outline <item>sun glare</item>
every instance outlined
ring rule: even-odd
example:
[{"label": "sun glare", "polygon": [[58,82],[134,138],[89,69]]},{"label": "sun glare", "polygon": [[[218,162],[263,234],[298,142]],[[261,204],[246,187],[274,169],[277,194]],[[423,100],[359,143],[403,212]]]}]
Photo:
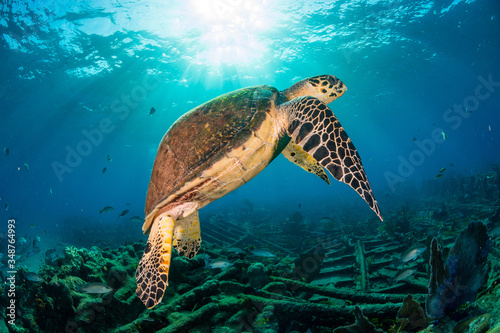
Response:
[{"label": "sun glare", "polygon": [[197,61],[204,63],[215,65],[225,64],[235,64],[248,63],[261,57],[266,53],[267,49],[265,43],[261,40],[260,35],[270,27],[269,21],[263,10],[264,1],[236,0],[215,0],[211,1],[201,0],[191,0],[190,4],[193,22],[197,25],[201,36],[202,49],[197,57]]}]

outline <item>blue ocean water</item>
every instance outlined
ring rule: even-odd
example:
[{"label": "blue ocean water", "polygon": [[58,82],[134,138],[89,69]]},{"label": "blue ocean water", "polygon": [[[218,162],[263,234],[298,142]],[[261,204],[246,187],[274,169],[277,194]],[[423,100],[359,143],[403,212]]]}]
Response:
[{"label": "blue ocean water", "polygon": [[[358,149],[382,213],[414,199],[422,183],[431,180],[444,168],[443,178],[487,171],[500,162],[500,45],[499,2],[486,0],[446,1],[307,1],[303,0],[269,1],[222,0],[212,1],[108,1],[92,0],[83,2],[38,0],[34,1],[3,1],[0,7],[0,149],[0,216],[5,234],[7,219],[16,219],[19,235],[65,238],[65,233],[86,230],[77,237],[84,246],[95,242],[93,230],[121,230],[117,241],[142,239],[141,224],[128,221],[131,216],[144,217],[145,197],[158,144],[169,126],[181,115],[209,99],[242,87],[267,84],[282,90],[307,77],[323,74],[334,74],[346,84],[348,92],[329,105]],[[200,220],[209,214],[238,210],[243,200],[285,216],[300,208],[303,214],[333,215],[337,213],[376,217],[363,200],[347,185],[333,181],[330,187],[313,175],[305,172],[280,156],[252,181],[203,209]],[[106,206],[115,206],[114,212],[98,214]],[[117,217],[123,210],[130,210],[126,217]]]},{"label": "blue ocean water", "polygon": [[[129,207],[134,215],[142,215],[148,182],[158,143],[173,121],[188,110],[223,93],[245,86],[268,84],[281,90],[306,77],[327,73],[338,77],[348,86],[348,93],[330,105],[358,149],[372,186],[384,211],[384,197],[406,195],[397,191],[397,186],[433,178],[441,168],[448,167],[448,173],[467,174],[486,169],[499,158],[499,91],[500,85],[498,3],[491,1],[418,1],[410,3],[388,1],[314,2],[270,2],[220,1],[210,5],[195,0],[180,4],[156,1],[91,1],[81,5],[66,1],[8,1],[2,4],[1,28],[1,145],[11,153],[1,156],[1,198],[3,218],[16,217],[20,222],[51,228],[56,222],[69,216],[108,219],[95,214],[105,206]],[[332,210],[339,209],[346,202],[362,206],[364,202],[344,184],[336,183],[329,187],[280,157],[250,183],[214,204],[223,209],[241,198],[273,205],[301,205],[305,208],[320,201]],[[441,131],[446,134],[447,140],[440,140]],[[157,111],[150,116],[151,106]],[[94,142],[87,137],[95,134]]]}]

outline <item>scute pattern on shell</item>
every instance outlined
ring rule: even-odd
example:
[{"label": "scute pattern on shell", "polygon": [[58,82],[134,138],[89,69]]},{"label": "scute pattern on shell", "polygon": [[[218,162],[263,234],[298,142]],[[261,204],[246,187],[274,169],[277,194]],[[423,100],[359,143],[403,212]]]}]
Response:
[{"label": "scute pattern on shell", "polygon": [[267,86],[257,86],[242,89],[223,95],[205,103],[190,111],[176,121],[163,138],[158,150],[152,173],[146,201],[146,216],[150,213],[157,205],[185,184],[191,181],[214,162],[223,157],[226,152],[244,143],[252,133],[249,129],[257,128],[266,117],[256,117],[257,112],[274,107],[274,100],[278,92],[275,88]]}]

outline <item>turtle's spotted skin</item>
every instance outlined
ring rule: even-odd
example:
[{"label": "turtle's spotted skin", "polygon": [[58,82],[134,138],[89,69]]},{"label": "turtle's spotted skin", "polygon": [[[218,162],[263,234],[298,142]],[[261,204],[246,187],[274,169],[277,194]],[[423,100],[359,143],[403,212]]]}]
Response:
[{"label": "turtle's spotted skin", "polygon": [[327,104],[339,97],[346,91],[345,85],[333,75],[323,75],[303,80],[280,92],[271,86],[258,86],[241,89],[222,95],[195,108],[178,119],[166,133],[159,146],[152,173],[146,200],[146,218],[142,230],[150,234],[143,257],[136,272],[137,286],[136,294],[149,309],[161,301],[167,285],[172,245],[181,255],[191,258],[195,256],[201,244],[198,210],[244,184],[260,172],[281,153],[295,164],[329,182],[325,169],[329,171],[336,179],[349,185],[359,193],[377,215],[382,218],[356,149]]}]

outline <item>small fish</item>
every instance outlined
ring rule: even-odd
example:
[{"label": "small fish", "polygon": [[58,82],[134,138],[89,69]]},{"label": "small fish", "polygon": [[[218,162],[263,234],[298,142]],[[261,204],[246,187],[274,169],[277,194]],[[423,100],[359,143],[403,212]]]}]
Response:
[{"label": "small fish", "polygon": [[123,211],[118,215],[117,219],[120,217],[124,216],[129,213],[129,210],[125,210]]},{"label": "small fish", "polygon": [[105,207],[99,211],[100,214],[104,213],[109,212],[115,209],[115,208],[111,206],[107,206]]},{"label": "small fish", "polygon": [[37,254],[41,251],[40,247],[36,246],[33,246],[33,247],[29,249],[29,250],[26,254],[26,258],[28,258],[33,256]]},{"label": "small fish", "polygon": [[39,274],[32,272],[28,272],[24,274],[25,279],[32,282],[43,282],[44,280]]},{"label": "small fish", "polygon": [[491,125],[488,126],[489,131],[491,131]]},{"label": "small fish", "polygon": [[415,136],[412,140],[413,142],[417,142],[418,140]]},{"label": "small fish", "polygon": [[112,161],[112,157],[111,159],[110,155],[107,155],[107,161],[110,161],[108,162]]},{"label": "small fish", "polygon": [[441,168],[439,171],[439,173],[444,173],[446,170],[446,168]]},{"label": "small fish", "polygon": [[80,291],[82,291],[89,294],[103,294],[111,292],[113,289],[105,284],[96,282],[92,282],[94,283],[89,283],[80,288]]},{"label": "small fish", "polygon": [[416,268],[410,268],[406,269],[397,274],[393,279],[388,279],[389,286],[396,282],[398,282],[405,279],[414,274],[417,270]]},{"label": "small fish", "polygon": [[5,210],[8,211],[9,207],[10,206],[6,203],[4,206]]},{"label": "small fish", "polygon": [[24,167],[26,171],[29,171],[30,169],[28,164],[26,163],[24,163]]},{"label": "small fish", "polygon": [[32,227],[32,229],[36,227],[35,224],[31,224],[30,227],[31,229]]},{"label": "small fish", "polygon": [[441,134],[444,140],[447,140],[448,137],[447,136],[444,132],[441,132]]},{"label": "small fish", "polygon": [[433,178],[438,179],[444,176],[442,173],[440,173]]},{"label": "small fish", "polygon": [[23,245],[27,244],[27,240],[23,237],[21,237],[16,241],[20,244],[18,245]]},{"label": "small fish", "polygon": [[229,261],[225,259],[217,259],[210,261],[209,265],[208,265],[210,269],[221,269],[223,270],[229,267],[233,266],[233,264]]},{"label": "small fish", "polygon": [[334,223],[333,219],[329,217],[325,216],[321,218],[320,218],[318,222],[322,224],[329,223]]},{"label": "small fish", "polygon": [[240,248],[232,247],[231,248],[227,248],[225,251],[232,253],[237,254],[245,253],[245,251]]},{"label": "small fish", "polygon": [[426,247],[424,247],[414,246],[406,251],[399,259],[395,258],[393,258],[393,262],[395,267],[398,269],[399,265],[403,265],[408,262],[415,259],[426,250]]},{"label": "small fish", "polygon": [[39,246],[38,245],[41,241],[40,237],[38,236],[36,237],[35,237],[32,244],[33,244],[33,247]]},{"label": "small fish", "polygon": [[143,218],[138,216],[133,216],[135,217],[132,217],[128,220],[135,223],[140,223],[144,222],[144,219]]},{"label": "small fish", "polygon": [[56,249],[50,249],[45,252],[45,258],[51,260],[51,261],[57,258],[58,258],[58,254]]},{"label": "small fish", "polygon": [[8,148],[4,148],[4,150],[3,150],[5,155],[9,155],[9,151],[10,152]]},{"label": "small fish", "polygon": [[273,258],[277,256],[275,255],[269,251],[265,249],[255,249],[251,251],[251,254],[258,257],[271,258]]},{"label": "small fish", "polygon": [[455,165],[452,163],[450,163],[450,167],[453,167]]},{"label": "small fish", "polygon": [[107,169],[105,166],[102,170],[102,174],[104,174],[107,170]]},{"label": "small fish", "polygon": [[151,107],[150,112],[150,116],[152,116],[156,111],[154,107]]},{"label": "small fish", "polygon": [[52,188],[49,188],[49,193],[52,194],[53,194]]}]

